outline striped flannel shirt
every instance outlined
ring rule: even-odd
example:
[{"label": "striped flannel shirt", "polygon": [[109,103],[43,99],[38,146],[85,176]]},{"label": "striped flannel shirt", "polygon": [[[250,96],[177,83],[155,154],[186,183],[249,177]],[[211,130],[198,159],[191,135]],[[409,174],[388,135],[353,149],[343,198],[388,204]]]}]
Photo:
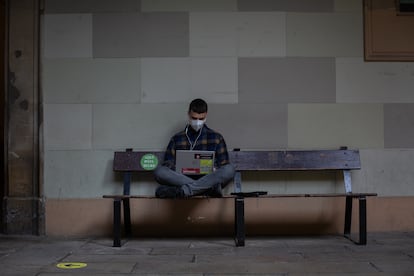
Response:
[{"label": "striped flannel shirt", "polygon": [[[215,167],[218,168],[229,163],[229,157],[225,141],[222,135],[207,127],[205,124],[201,130],[201,134],[195,131],[190,127],[187,126],[184,130],[180,132],[175,134],[170,140],[165,153],[164,164],[162,164],[171,168],[171,169],[175,169],[175,150],[190,150],[192,145],[194,150],[202,150],[215,151]],[[186,134],[186,129],[188,130]]]}]

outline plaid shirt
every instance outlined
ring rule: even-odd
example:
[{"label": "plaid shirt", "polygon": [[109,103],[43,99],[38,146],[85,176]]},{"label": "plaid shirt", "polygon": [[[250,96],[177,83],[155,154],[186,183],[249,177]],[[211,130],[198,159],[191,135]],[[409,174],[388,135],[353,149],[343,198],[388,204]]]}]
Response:
[{"label": "plaid shirt", "polygon": [[[191,127],[187,127],[182,131],[174,135],[171,139],[167,147],[165,154],[164,161],[164,165],[169,167],[175,170],[175,150],[190,150],[192,144],[194,150],[202,150],[215,151],[215,167],[218,168],[229,163],[229,158],[225,141],[222,135],[218,133],[204,125],[201,130],[201,134],[198,132],[194,131]],[[187,134],[186,129],[188,129]],[[201,135],[198,137],[199,133]]]}]

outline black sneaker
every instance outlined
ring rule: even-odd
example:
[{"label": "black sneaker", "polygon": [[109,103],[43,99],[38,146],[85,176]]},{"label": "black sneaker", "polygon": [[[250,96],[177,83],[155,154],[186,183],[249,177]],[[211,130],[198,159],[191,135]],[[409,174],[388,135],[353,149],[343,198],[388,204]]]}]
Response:
[{"label": "black sneaker", "polygon": [[214,197],[219,198],[223,196],[222,191],[222,189],[221,184],[216,184],[205,192],[204,195],[211,197]]},{"label": "black sneaker", "polygon": [[174,186],[170,186],[160,185],[156,190],[155,194],[157,198],[184,198],[185,196],[184,192],[181,188],[181,187]]}]

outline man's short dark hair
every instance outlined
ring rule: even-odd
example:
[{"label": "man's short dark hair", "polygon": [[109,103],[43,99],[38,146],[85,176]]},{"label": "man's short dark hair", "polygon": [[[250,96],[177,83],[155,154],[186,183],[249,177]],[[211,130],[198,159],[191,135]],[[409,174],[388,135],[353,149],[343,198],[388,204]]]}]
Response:
[{"label": "man's short dark hair", "polygon": [[187,112],[191,112],[192,111],[196,113],[206,113],[208,110],[208,106],[206,102],[202,99],[198,98],[199,99],[195,99],[190,103],[189,107],[189,111]]}]

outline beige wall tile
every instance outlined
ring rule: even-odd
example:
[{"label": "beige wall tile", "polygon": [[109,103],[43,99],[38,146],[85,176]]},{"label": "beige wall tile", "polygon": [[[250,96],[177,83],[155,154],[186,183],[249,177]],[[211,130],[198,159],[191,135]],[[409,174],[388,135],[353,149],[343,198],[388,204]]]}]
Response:
[{"label": "beige wall tile", "polygon": [[191,82],[191,95],[186,102],[190,102],[194,98],[201,97],[209,103],[238,103],[238,63],[237,58],[234,57],[222,58],[191,58],[191,74],[189,78]]},{"label": "beige wall tile", "polygon": [[353,183],[354,191],[367,192],[375,192],[379,194],[379,196],[414,196],[414,188],[412,184],[412,180],[414,177],[414,150],[410,149],[389,149],[385,150],[375,149],[364,149],[360,151],[361,155],[361,161],[362,169],[353,173]]},{"label": "beige wall tile", "polygon": [[128,13],[95,13],[93,16],[93,51],[94,57],[110,58],[129,57],[187,57],[189,51],[188,47],[189,23],[188,13],[184,12],[172,12],[168,13],[162,12],[149,12],[145,13],[132,12]]},{"label": "beige wall tile", "polygon": [[45,13],[77,13],[100,12],[117,12],[140,11],[140,0],[122,0],[122,3],[118,0],[59,0],[60,1],[52,0],[45,0]]},{"label": "beige wall tile", "polygon": [[188,103],[194,98],[201,97],[210,103],[236,103],[238,99],[237,78],[237,59],[233,57],[223,57],[219,58],[143,58],[141,63],[142,81],[142,103]]},{"label": "beige wall tile", "polygon": [[350,12],[348,11],[360,12],[362,15],[363,9],[363,0],[335,0],[334,3],[334,10],[338,12]]},{"label": "beige wall tile", "polygon": [[139,103],[140,99],[140,66],[139,59],[43,59],[43,99],[45,103]]},{"label": "beige wall tile", "polygon": [[207,125],[223,134],[230,151],[234,148],[249,149],[270,149],[285,148],[287,144],[287,135],[286,130],[287,114],[286,105],[281,104],[277,105],[265,104],[239,104],[235,105],[219,104],[210,104]]},{"label": "beige wall tile", "polygon": [[44,104],[44,145],[46,149],[64,149],[68,150],[91,149],[92,145],[92,106],[89,104]]},{"label": "beige wall tile", "polygon": [[127,148],[160,150],[165,148],[171,136],[185,127],[188,119],[187,117],[188,103],[183,104],[100,104],[94,105],[93,116],[93,147],[96,149],[123,149]]},{"label": "beige wall tile", "polygon": [[286,17],[285,13],[277,12],[245,12],[239,13],[238,24],[238,50],[237,55],[243,57],[257,57],[286,56],[286,39],[285,35],[286,31]]},{"label": "beige wall tile", "polygon": [[271,56],[285,56],[286,51],[285,44],[285,13],[277,12],[226,12],[215,13],[197,12],[192,12],[190,15],[190,56],[235,56],[262,56],[266,57]]},{"label": "beige wall tile", "polygon": [[81,57],[85,58],[92,57],[92,14],[48,14],[43,16],[43,56],[47,58],[77,58]]},{"label": "beige wall tile", "polygon": [[276,58],[250,57],[248,58],[239,58],[238,63],[239,69],[238,73],[239,87],[239,103],[247,104],[260,103],[273,103],[277,104],[284,103],[324,103],[335,102],[335,60],[332,58],[318,58],[300,57]]},{"label": "beige wall tile", "polygon": [[406,103],[402,104],[384,104],[384,132],[385,148],[414,148],[414,103]]},{"label": "beige wall tile", "polygon": [[279,0],[275,1],[263,0],[238,0],[238,7],[240,11],[287,11],[310,12],[331,12],[333,9],[333,0],[311,0],[313,1],[305,0]]},{"label": "beige wall tile", "polygon": [[288,104],[288,140],[290,148],[338,148],[341,146],[347,146],[350,148],[384,148],[383,127],[383,106],[380,104]]},{"label": "beige wall tile", "polygon": [[358,12],[352,12],[350,13],[342,12],[336,13],[288,13],[286,25],[287,56],[306,56],[333,57],[337,56],[344,57],[363,57],[363,35],[362,14]]},{"label": "beige wall tile", "polygon": [[141,0],[141,5],[142,11],[233,11],[237,10],[237,0],[173,0],[175,1],[167,0]]},{"label": "beige wall tile", "polygon": [[191,12],[189,19],[189,38],[190,56],[195,57],[211,56],[218,57],[228,56],[235,57],[238,53],[237,49],[238,45],[237,29],[238,25],[238,13],[234,12],[218,12],[214,13],[204,12]]},{"label": "beige wall tile", "polygon": [[190,81],[191,73],[191,62],[190,58],[141,58],[141,94],[142,103],[172,103],[187,102],[191,97],[191,85]]},{"label": "beige wall tile", "polygon": [[337,102],[372,103],[393,103],[414,102],[414,95],[412,87],[414,87],[414,80],[413,76],[414,68],[414,63],[406,62],[366,62],[361,58],[336,58],[336,84]]}]

